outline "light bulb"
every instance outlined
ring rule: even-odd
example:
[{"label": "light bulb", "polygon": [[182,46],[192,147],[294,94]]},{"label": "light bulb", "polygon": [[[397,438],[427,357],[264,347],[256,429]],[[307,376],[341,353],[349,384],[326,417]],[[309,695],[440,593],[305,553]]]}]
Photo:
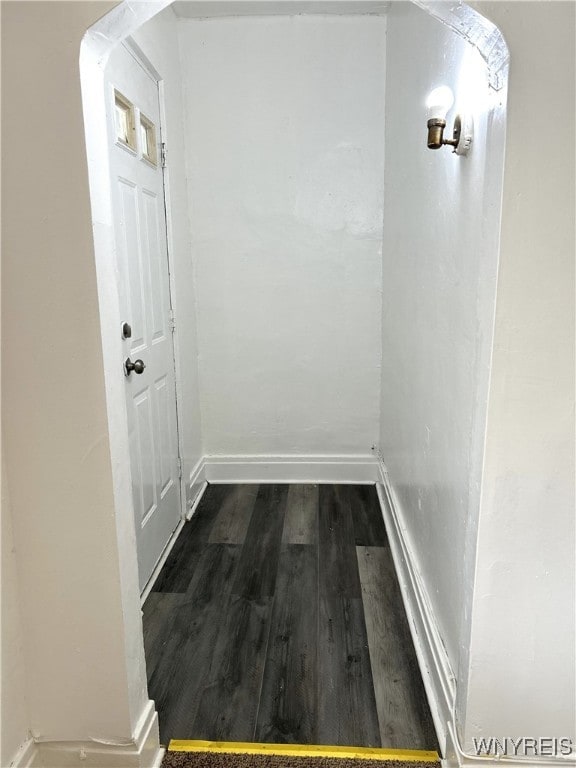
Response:
[{"label": "light bulb", "polygon": [[454,97],[451,89],[447,86],[441,86],[431,91],[426,101],[427,113],[427,119],[440,119],[445,120],[447,114],[454,102]]}]

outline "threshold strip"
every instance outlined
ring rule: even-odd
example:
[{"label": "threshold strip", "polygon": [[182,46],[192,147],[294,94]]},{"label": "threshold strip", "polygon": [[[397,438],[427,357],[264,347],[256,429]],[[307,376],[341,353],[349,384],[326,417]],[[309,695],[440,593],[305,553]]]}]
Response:
[{"label": "threshold strip", "polygon": [[390,761],[419,762],[440,762],[440,757],[436,751],[403,749],[317,745],[281,744],[242,742],[226,742],[195,740],[178,740],[174,739],[169,742],[168,750],[178,752],[205,752],[243,754],[269,754],[283,756],[341,758]]}]

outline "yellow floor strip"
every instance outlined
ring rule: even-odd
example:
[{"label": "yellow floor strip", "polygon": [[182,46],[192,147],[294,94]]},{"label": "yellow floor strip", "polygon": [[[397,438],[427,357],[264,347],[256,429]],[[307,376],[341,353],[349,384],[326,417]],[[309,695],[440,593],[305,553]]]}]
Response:
[{"label": "yellow floor strip", "polygon": [[189,752],[205,752],[247,754],[270,754],[284,756],[309,757],[347,758],[389,761],[426,762],[438,762],[440,758],[436,751],[360,747],[284,744],[255,743],[243,742],[220,742],[196,740],[171,740],[168,747],[169,751]]}]

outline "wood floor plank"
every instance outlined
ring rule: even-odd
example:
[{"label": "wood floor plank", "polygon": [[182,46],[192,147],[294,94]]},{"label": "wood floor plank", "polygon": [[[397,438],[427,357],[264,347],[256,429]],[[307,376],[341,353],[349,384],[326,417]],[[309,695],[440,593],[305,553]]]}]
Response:
[{"label": "wood floor plank", "polygon": [[335,485],[321,485],[319,492],[319,582],[321,594],[337,594],[357,598],[361,598],[353,523],[350,504],[350,498],[345,486]]},{"label": "wood floor plank", "polygon": [[281,551],[266,662],[254,741],[259,742],[317,744],[316,724],[317,720],[318,579],[316,546],[293,544],[283,546]]},{"label": "wood floor plank", "polygon": [[269,484],[259,486],[258,493],[242,552],[241,560],[232,593],[248,598],[272,597],[274,593],[288,490],[288,485]]},{"label": "wood floor plank", "polygon": [[177,541],[169,555],[152,589],[152,593],[185,593],[191,581],[205,545],[204,541],[194,535],[194,527],[190,521],[184,525]]},{"label": "wood floor plank", "polygon": [[286,544],[292,544],[311,545],[317,543],[318,527],[318,513],[319,491],[318,485],[298,484],[292,484],[289,488],[282,542]]},{"label": "wood floor plank", "polygon": [[366,625],[382,746],[393,748],[439,749],[406,617],[390,549],[381,547],[358,547],[357,551]]},{"label": "wood floor plank", "polygon": [[388,546],[388,539],[375,485],[351,485],[344,488],[349,498],[354,527],[355,545],[360,546]]},{"label": "wood floor plank", "polygon": [[258,485],[253,484],[221,485],[224,490],[224,494],[211,531],[209,542],[214,543],[243,544],[246,536],[258,491]]},{"label": "wood floor plank", "polygon": [[272,604],[272,598],[247,599],[241,596],[232,596],[225,610],[225,619],[217,638],[212,659],[206,673],[204,686],[199,694],[198,710],[191,730],[193,739],[233,741],[253,741],[259,700],[265,663],[269,632]]},{"label": "wood floor plank", "polygon": [[[382,531],[373,489],[368,486],[295,486],[279,485],[247,486],[210,485],[192,521],[185,525],[142,611],[150,696],[156,701],[163,744],[172,738],[320,743],[401,748],[437,749],[435,734],[407,624],[390,550]],[[240,543],[211,543],[232,540]]]},{"label": "wood floor plank", "polygon": [[218,509],[225,494],[225,486],[217,485],[209,485],[205,491],[198,507],[191,519],[185,523],[153,587],[152,592],[186,592],[191,582],[195,570],[209,537],[212,525]]},{"label": "wood floor plank", "polygon": [[[187,593],[179,596],[180,602],[174,605],[174,613],[171,623],[163,626],[163,641],[160,648],[156,647],[156,663],[149,666],[149,695],[155,700],[159,716],[161,740],[165,745],[170,738],[189,738],[199,702],[199,693],[204,683],[206,672],[210,664],[230,593],[230,589],[240,557],[240,547],[231,545],[206,545]],[[174,600],[174,595],[157,593],[156,600]]]},{"label": "wood floor plank", "polygon": [[152,675],[160,658],[172,626],[178,615],[179,609],[185,600],[185,593],[173,593],[151,592],[143,605],[143,634],[148,680]]},{"label": "wood floor plank", "polygon": [[357,746],[380,746],[380,735],[362,603],[362,599],[331,593],[320,595],[318,667],[318,743]]}]

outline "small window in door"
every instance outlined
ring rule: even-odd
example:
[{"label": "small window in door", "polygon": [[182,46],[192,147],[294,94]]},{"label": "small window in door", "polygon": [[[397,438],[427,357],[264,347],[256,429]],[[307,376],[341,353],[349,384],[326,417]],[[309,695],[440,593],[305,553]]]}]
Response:
[{"label": "small window in door", "polygon": [[140,114],[140,140],[142,157],[153,165],[157,166],[156,133],[155,125],[146,117],[142,114]]},{"label": "small window in door", "polygon": [[116,137],[117,142],[135,151],[136,149],[136,133],[135,126],[134,107],[130,101],[119,92],[114,90],[115,104],[115,115]]}]

